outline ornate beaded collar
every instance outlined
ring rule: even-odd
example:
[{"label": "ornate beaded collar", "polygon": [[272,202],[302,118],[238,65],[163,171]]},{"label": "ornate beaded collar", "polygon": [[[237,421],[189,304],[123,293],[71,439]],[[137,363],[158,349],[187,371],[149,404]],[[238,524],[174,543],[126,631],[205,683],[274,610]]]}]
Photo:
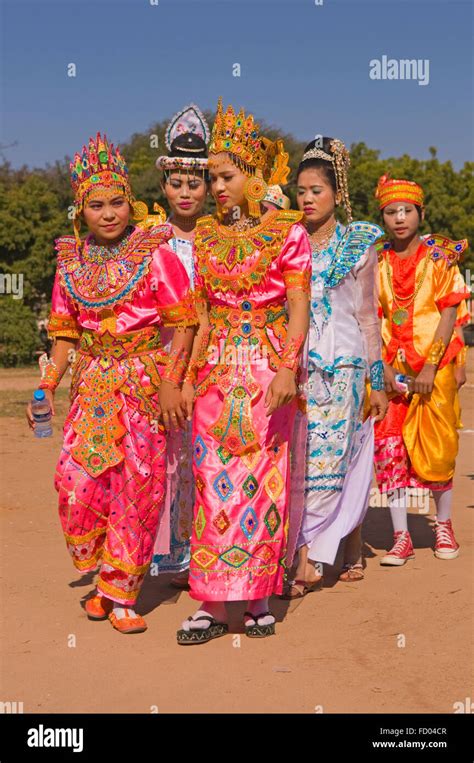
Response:
[{"label": "ornate beaded collar", "polygon": [[120,258],[127,248],[130,237],[134,230],[133,226],[127,226],[123,238],[117,243],[109,246],[107,245],[97,244],[93,236],[89,236],[86,240],[83,249],[83,256],[85,260],[99,265],[104,263],[104,262]]}]

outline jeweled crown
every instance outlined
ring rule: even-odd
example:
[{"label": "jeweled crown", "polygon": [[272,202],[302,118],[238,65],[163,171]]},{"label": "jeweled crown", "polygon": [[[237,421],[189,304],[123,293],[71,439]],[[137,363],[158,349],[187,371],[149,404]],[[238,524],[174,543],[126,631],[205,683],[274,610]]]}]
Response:
[{"label": "jeweled crown", "polygon": [[229,152],[237,156],[240,160],[253,167],[264,169],[267,162],[267,150],[266,141],[259,134],[260,127],[255,121],[252,114],[245,115],[243,108],[236,114],[232,106],[228,106],[224,113],[222,105],[222,97],[218,101],[217,111],[212,130],[209,148],[209,153]]},{"label": "jeweled crown", "polygon": [[70,164],[70,171],[71,183],[76,199],[76,203],[81,203],[88,192],[95,187],[116,187],[127,193],[130,189],[128,177],[128,171],[125,161],[118,148],[109,142],[105,134],[97,133],[96,139],[90,138],[88,147],[83,146],[81,154],[76,153],[73,160]]}]

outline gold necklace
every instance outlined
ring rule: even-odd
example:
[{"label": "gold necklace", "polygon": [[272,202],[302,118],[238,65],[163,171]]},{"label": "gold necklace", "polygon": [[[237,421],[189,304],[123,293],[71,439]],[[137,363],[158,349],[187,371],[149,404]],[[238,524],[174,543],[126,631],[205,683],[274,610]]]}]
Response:
[{"label": "gold necklace", "polygon": [[[387,278],[393,302],[397,309],[392,314],[392,319],[395,324],[399,326],[405,324],[408,319],[409,315],[408,309],[415,300],[425,279],[430,259],[431,259],[428,253],[425,257],[424,268],[419,280],[414,289],[413,294],[407,297],[401,297],[395,294],[388,259],[388,255],[385,259]],[[402,302],[406,303],[404,305],[400,304]]]}]

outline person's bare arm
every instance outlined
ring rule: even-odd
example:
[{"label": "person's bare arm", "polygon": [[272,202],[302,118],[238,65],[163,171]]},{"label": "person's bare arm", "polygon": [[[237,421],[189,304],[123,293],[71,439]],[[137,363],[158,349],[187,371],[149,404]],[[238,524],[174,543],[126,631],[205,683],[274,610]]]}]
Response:
[{"label": "person's bare arm", "polygon": [[159,399],[162,418],[166,430],[170,431],[172,425],[176,429],[185,427],[186,412],[183,403],[181,387],[181,382],[187,366],[195,332],[195,327],[175,327],[170,349],[168,363],[163,373],[159,391]]},{"label": "person's bare arm", "polygon": [[265,399],[266,415],[270,416],[274,411],[290,402],[295,396],[297,392],[296,375],[298,360],[304,345],[309,326],[309,296],[306,291],[297,289],[287,289],[287,298],[289,318],[285,347],[282,354],[282,364],[268,387]]}]

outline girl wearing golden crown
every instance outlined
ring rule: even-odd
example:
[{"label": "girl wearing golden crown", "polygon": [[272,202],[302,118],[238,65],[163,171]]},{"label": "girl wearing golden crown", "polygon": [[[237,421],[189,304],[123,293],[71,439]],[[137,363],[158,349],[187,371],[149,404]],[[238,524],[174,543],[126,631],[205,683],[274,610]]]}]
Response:
[{"label": "girl wearing golden crown", "polygon": [[[388,237],[378,242],[380,297],[386,389],[391,398],[386,419],[376,426],[375,466],[379,490],[386,492],[394,529],[394,546],[381,560],[382,565],[399,566],[415,556],[407,524],[407,488],[430,488],[436,505],[435,556],[441,559],[454,559],[460,551],[451,526],[452,483],[458,446],[457,426],[459,411],[456,376],[456,356],[463,362],[463,343],[454,329],[458,318],[461,323],[466,312],[462,302],[470,295],[456,263],[469,244],[466,240],[456,242],[435,234],[419,237],[418,228],[424,217],[424,196],[422,187],[411,181],[382,176],[376,192]],[[407,393],[402,392],[396,374],[406,375]]]},{"label": "girl wearing golden crown", "polygon": [[[208,192],[207,149],[210,133],[205,117],[196,105],[192,104],[183,109],[174,116],[166,129],[165,138],[168,155],[157,157],[156,167],[163,172],[161,187],[170,210],[168,221],[172,226],[174,235],[167,243],[174,251],[186,269],[193,288],[194,284],[193,241],[197,219],[202,215]],[[190,423],[184,431],[172,431],[168,439],[167,490],[164,514],[155,544],[152,571],[178,573],[170,580],[173,586],[184,589],[188,587],[188,573],[190,554],[190,541],[194,495],[194,484],[192,472],[192,455]],[[162,339],[167,347],[169,328],[162,332]]]},{"label": "girl wearing golden crown", "polygon": [[297,406],[296,372],[308,325],[310,254],[308,238],[300,223],[301,213],[276,209],[263,213],[261,204],[268,183],[285,182],[288,173],[287,156],[280,141],[273,143],[260,135],[251,115],[236,114],[230,105],[224,114],[220,99],[209,150],[210,189],[218,204],[218,216],[198,219],[195,238],[196,292],[200,325],[182,392],[189,404],[194,397],[193,440],[196,497],[191,545],[190,596],[201,602],[198,611],[177,631],[178,644],[200,644],[228,632],[225,601],[248,601],[244,630],[249,637],[265,637],[275,632],[275,619],[268,609],[268,596],[281,592],[285,570],[289,519],[289,448]]},{"label": "girl wearing golden crown", "polygon": [[[64,426],[64,442],[56,472],[55,485],[59,495],[59,514],[69,552],[77,569],[83,573],[99,570],[96,595],[85,603],[86,613],[91,620],[108,619],[121,633],[136,633],[147,629],[144,619],[135,613],[134,606],[150,562],[164,497],[166,445],[166,428],[185,424],[180,385],[186,367],[196,321],[189,293],[189,280],[180,261],[165,244],[174,233],[168,224],[143,229],[129,224],[131,211],[144,218],[143,204],[134,201],[125,163],[119,151],[100,134],[71,162],[76,237],[61,237],[56,243],[58,261],[48,331],[54,342],[50,360],[44,364],[41,385],[53,406],[54,392],[67,368],[71,350],[76,351],[72,368],[71,407]],[[159,328],[163,325],[175,328],[169,353],[161,347]],[[90,232],[84,242],[79,239],[80,220],[84,220]]]},{"label": "girl wearing golden crown", "polygon": [[[376,291],[377,257],[367,249],[382,232],[378,226],[365,222],[352,222],[347,175],[350,155],[341,140],[322,137],[311,142],[306,148],[297,172],[297,203],[304,214],[312,250],[312,277],[308,364],[308,422],[304,510],[298,542],[299,556],[295,578],[284,598],[300,598],[312,590],[322,577],[322,563],[334,564],[340,541],[345,537],[344,566],[339,579],[353,582],[363,578],[361,551],[361,526],[367,509],[372,476],[374,442],[372,420],[363,420],[366,377],[370,376],[371,387],[368,406],[373,419],[382,419],[388,404],[383,387],[383,372]],[[335,217],[336,207],[343,204],[349,225],[345,228]]]}]

